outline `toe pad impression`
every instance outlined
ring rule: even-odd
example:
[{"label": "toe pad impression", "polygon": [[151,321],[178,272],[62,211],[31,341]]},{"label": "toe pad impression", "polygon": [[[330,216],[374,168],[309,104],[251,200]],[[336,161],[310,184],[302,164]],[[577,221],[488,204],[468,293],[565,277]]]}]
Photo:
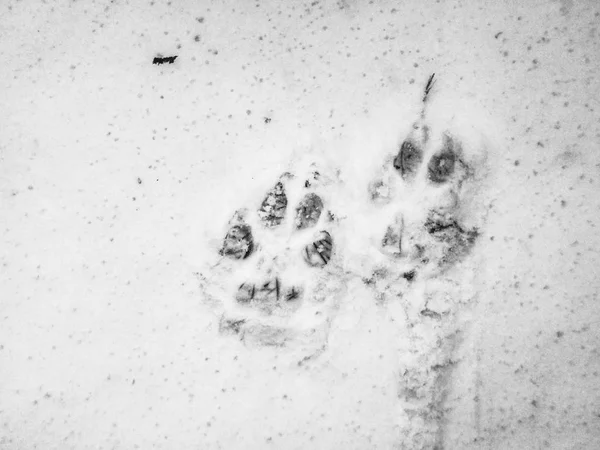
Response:
[{"label": "toe pad impression", "polygon": [[304,248],[304,258],[307,263],[308,264],[313,267],[323,267],[330,261],[332,253],[333,244],[333,240],[330,234],[326,231],[321,231],[315,240]]},{"label": "toe pad impression", "polygon": [[253,249],[254,245],[251,228],[248,224],[239,224],[231,227],[228,232],[223,242],[223,246],[220,251],[221,255],[229,257],[233,259],[243,259],[249,256]]}]

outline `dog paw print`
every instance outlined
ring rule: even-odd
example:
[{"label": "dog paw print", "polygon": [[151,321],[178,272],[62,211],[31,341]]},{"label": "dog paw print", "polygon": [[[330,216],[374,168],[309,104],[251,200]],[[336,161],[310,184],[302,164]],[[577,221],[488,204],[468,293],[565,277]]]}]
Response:
[{"label": "dog paw print", "polygon": [[335,239],[337,220],[328,207],[330,201],[328,192],[336,182],[334,176],[327,175],[315,164],[311,164],[303,177],[290,172],[284,173],[255,205],[238,209],[229,222],[218,252],[220,260],[215,267],[210,285],[221,287],[220,292],[211,294],[221,306],[220,333],[237,336],[246,343],[286,347],[298,346],[316,351],[326,344],[329,326],[334,314],[336,300],[342,291],[343,282],[337,256],[338,252]]},{"label": "dog paw print", "polygon": [[450,268],[469,254],[480,234],[480,226],[475,224],[469,208],[471,191],[465,186],[475,179],[474,167],[469,162],[461,141],[451,131],[432,127],[422,119],[415,123],[401,142],[395,154],[389,156],[378,176],[369,186],[369,196],[381,219],[375,244],[391,265],[402,271],[402,276],[410,282],[421,273],[438,274]]}]

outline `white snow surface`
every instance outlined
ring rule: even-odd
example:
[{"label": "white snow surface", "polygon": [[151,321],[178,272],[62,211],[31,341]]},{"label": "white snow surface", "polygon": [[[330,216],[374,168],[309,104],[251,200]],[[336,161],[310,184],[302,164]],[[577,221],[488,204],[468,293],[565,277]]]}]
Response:
[{"label": "white snow surface", "polygon": [[[600,448],[600,308],[598,304],[598,176],[600,139],[598,41],[599,5],[592,1],[340,2],[39,2],[32,0],[1,4],[0,124],[0,450],[57,449],[594,449]],[[326,178],[315,188],[336,220],[296,234],[289,216],[282,226],[270,231],[253,222],[259,250],[247,260],[229,261],[218,253],[234,212],[245,207],[251,216],[282,173],[291,172],[289,209],[296,205],[313,162]],[[411,283],[402,276],[414,263],[385,256],[378,247],[387,225],[402,216],[407,236],[418,236],[432,206],[454,205],[459,222],[481,233],[469,255],[441,274],[425,264]],[[447,132],[457,139],[474,174],[458,190],[431,187],[423,165],[413,184],[402,181],[390,163],[421,114],[424,83],[436,74],[425,117],[432,134],[427,159]],[[276,272],[283,283],[305,287],[299,309],[270,315],[238,307],[232,296],[240,282]],[[224,313],[287,330],[283,340],[270,345],[218,332]],[[305,267],[301,247],[325,226],[334,238],[333,260],[322,269]],[[383,206],[371,202],[369,190],[374,180],[386,180],[391,200]],[[156,55],[179,55],[174,64],[152,65]]]}]

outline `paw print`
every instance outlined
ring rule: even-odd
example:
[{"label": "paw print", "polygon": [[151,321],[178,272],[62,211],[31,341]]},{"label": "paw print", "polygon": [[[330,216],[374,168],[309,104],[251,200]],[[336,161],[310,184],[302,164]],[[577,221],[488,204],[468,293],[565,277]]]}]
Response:
[{"label": "paw print", "polygon": [[385,257],[389,266],[400,272],[409,282],[421,274],[428,276],[443,273],[468,255],[481,233],[479,217],[469,217],[473,182],[477,179],[474,165],[469,163],[469,153],[465,151],[463,144],[451,131],[429,125],[424,118],[414,123],[408,135],[402,140],[396,153],[388,157],[379,175],[369,186],[369,197],[375,207],[374,214],[380,216],[378,222],[383,224],[378,230],[374,243]]},{"label": "paw print", "polygon": [[[238,209],[228,223],[218,252],[219,260],[212,270],[212,279],[205,284],[206,293],[220,309],[220,332],[225,335],[234,335],[244,342],[268,346],[297,347],[309,354],[323,348],[327,341],[329,325],[335,311],[336,300],[343,291],[343,277],[340,270],[335,234],[337,219],[328,207],[331,200],[330,194],[337,182],[335,177],[314,163],[308,165],[302,176],[286,171],[255,205]],[[210,291],[211,286],[221,288],[217,293],[214,288]]]}]

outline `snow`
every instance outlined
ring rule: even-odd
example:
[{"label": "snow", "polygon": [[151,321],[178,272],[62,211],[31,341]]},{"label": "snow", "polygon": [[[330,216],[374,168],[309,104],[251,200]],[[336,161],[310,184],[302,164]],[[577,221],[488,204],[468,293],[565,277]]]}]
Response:
[{"label": "snow", "polygon": [[[595,449],[600,445],[600,383],[597,232],[598,103],[597,22],[600,11],[593,2],[482,2],[322,2],[310,4],[265,2],[75,2],[59,4],[12,2],[2,5],[0,180],[0,449],[147,449],[378,448],[510,449],[514,448]],[[422,224],[431,206],[456,204],[455,215],[466,228],[480,230],[478,241],[465,258],[440,273],[433,264],[418,265],[414,282],[402,276],[414,263],[388,257],[377,248],[389,223],[398,220],[415,243],[424,238]],[[458,140],[474,175],[454,191],[427,183],[425,165],[412,184],[402,182],[389,163],[421,114],[424,83],[436,73],[425,116],[431,131],[431,150],[442,145],[445,130]],[[288,219],[279,229],[265,230],[254,216],[259,251],[245,261],[226,260],[218,252],[235,210],[246,207],[251,217],[284,171],[295,175],[288,187]],[[283,283],[305,287],[300,308],[269,315],[237,306],[232,295],[240,283],[278,272]],[[291,219],[314,161],[327,177],[315,188],[336,220],[295,233]],[[224,313],[285,329],[284,339],[260,331],[254,340],[219,332]],[[335,242],[332,261],[321,269],[303,265],[302,247],[325,226]],[[385,179],[391,201],[377,204],[370,200],[369,185]],[[174,64],[151,65],[155,55],[179,55]]]}]

